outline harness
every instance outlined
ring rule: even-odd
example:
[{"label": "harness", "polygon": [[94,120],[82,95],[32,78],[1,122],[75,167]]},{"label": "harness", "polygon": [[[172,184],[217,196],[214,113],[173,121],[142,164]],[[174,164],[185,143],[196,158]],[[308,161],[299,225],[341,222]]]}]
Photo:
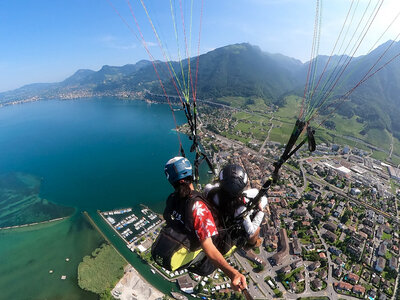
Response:
[{"label": "harness", "polygon": [[225,239],[226,243],[231,245],[235,245],[240,248],[242,246],[247,242],[247,236],[242,224],[243,218],[235,218],[234,214],[237,207],[235,207],[226,203],[224,198],[219,187],[213,187],[204,197],[215,206],[214,199],[217,195],[219,202],[219,207],[224,209],[220,209],[220,215],[219,220],[221,223],[221,229],[218,229],[220,233],[223,232]]},{"label": "harness", "polygon": [[[193,225],[194,221],[192,211],[192,207],[196,201],[202,201],[208,208],[213,216],[219,234],[212,237],[213,242],[217,249],[223,254],[227,254],[232,247],[221,225],[217,209],[208,201],[202,197],[200,193],[193,191],[189,198],[184,201],[178,197],[176,193],[171,194],[168,198],[166,208],[164,212],[164,218],[166,221],[166,225],[161,231],[153,245],[151,251],[152,256],[156,263],[170,271],[178,270],[190,267],[195,263],[202,263],[208,259],[204,255],[200,255],[202,252],[201,244],[196,235]],[[214,269],[212,263],[209,270]],[[208,268],[205,272],[208,273]]]}]

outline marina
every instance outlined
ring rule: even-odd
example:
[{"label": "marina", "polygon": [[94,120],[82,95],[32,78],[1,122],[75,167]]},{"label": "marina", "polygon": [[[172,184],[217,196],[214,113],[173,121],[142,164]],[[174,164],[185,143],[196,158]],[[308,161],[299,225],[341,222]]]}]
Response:
[{"label": "marina", "polygon": [[155,213],[147,207],[142,204],[139,212],[133,211],[133,208],[125,208],[102,212],[97,211],[104,220],[118,235],[132,252],[137,248],[141,253],[149,248],[146,244],[146,237],[150,237],[153,235],[157,235],[161,224],[164,222],[159,215]]}]

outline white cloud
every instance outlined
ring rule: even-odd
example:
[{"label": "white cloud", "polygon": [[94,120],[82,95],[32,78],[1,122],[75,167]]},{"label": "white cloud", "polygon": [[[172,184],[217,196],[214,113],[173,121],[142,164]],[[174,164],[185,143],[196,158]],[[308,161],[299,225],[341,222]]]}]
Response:
[{"label": "white cloud", "polygon": [[101,37],[100,36],[99,40],[105,47],[120,50],[130,50],[134,49],[138,47],[137,43],[129,42],[112,35],[106,35]]}]

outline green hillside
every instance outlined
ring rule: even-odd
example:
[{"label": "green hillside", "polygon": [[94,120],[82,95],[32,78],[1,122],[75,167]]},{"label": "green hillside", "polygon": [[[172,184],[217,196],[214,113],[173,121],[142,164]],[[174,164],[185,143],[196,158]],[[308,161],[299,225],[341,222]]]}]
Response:
[{"label": "green hillside", "polygon": [[[216,49],[200,56],[197,91],[199,100],[204,99],[262,115],[267,114],[279,107],[275,125],[270,136],[282,139],[293,118],[299,110],[295,97],[303,95],[304,87],[308,64],[279,54],[272,54],[261,51],[258,47],[245,43],[241,43]],[[348,136],[379,146],[384,151],[389,151],[392,141],[392,134],[395,153],[397,154],[400,137],[400,98],[400,60],[396,60],[364,83],[339,106],[334,117],[330,118],[324,129],[323,140],[333,140],[345,142]],[[0,94],[0,103],[36,98],[41,99],[68,98],[94,96],[121,96],[134,98],[145,97],[159,101],[165,101],[157,76],[154,71],[152,63],[148,61],[142,61],[120,67],[105,66],[98,71],[80,70],[62,82],[51,84],[32,84],[13,91]],[[327,104],[349,91],[358,81],[364,77],[385,50],[389,41],[367,55],[353,59],[334,90]],[[169,72],[164,62],[157,61],[155,64],[168,94],[176,96],[176,91],[169,77]],[[398,41],[374,69],[375,70],[381,66],[391,57],[400,52],[400,44]],[[317,72],[321,72],[329,57],[319,56]],[[347,57],[334,56],[331,60],[333,66],[336,61],[340,66]],[[174,69],[180,69],[177,62],[170,63]],[[330,112],[323,109],[319,111],[322,116]],[[329,75],[333,71],[331,66],[325,73]],[[187,62],[183,62],[185,73],[187,70]],[[261,139],[262,131],[257,132]],[[242,131],[246,128],[238,128]],[[353,141],[347,141],[348,145]]]}]

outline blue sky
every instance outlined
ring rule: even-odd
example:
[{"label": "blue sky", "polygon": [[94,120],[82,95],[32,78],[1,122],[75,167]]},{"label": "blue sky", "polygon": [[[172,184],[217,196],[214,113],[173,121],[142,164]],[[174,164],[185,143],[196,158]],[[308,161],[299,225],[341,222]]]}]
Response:
[{"label": "blue sky", "polygon": [[[138,35],[138,33],[126,0],[2,0],[0,4],[0,91],[10,90],[30,83],[60,81],[73,74],[76,70],[84,68],[98,70],[104,65],[122,65],[136,62],[141,59],[149,59],[148,55],[139,41],[110,5],[110,1]],[[204,10],[200,54],[233,43],[247,42],[259,46],[262,50],[273,53],[281,53],[307,62],[310,57],[315,10],[315,1],[309,0],[204,0]],[[350,0],[323,0],[322,34],[319,53],[329,55],[351,2]],[[168,0],[143,0],[161,37],[167,47],[172,58],[177,58],[177,48]],[[363,45],[356,55],[366,53],[393,18],[400,10],[400,0],[385,0],[377,19]],[[139,0],[130,0],[150,51],[158,59],[164,59]],[[200,0],[194,0],[191,56],[197,52],[198,21],[200,14]],[[371,8],[382,0],[353,0],[359,3],[358,15],[371,2]],[[190,1],[181,0],[184,6],[186,27],[188,32]],[[183,29],[179,12],[179,0],[172,0],[177,6],[177,27]],[[390,29],[380,42],[395,38],[397,33]],[[180,46],[184,45],[184,38],[180,34]],[[399,19],[392,28],[400,28]],[[180,54],[184,56],[184,46]]]}]

